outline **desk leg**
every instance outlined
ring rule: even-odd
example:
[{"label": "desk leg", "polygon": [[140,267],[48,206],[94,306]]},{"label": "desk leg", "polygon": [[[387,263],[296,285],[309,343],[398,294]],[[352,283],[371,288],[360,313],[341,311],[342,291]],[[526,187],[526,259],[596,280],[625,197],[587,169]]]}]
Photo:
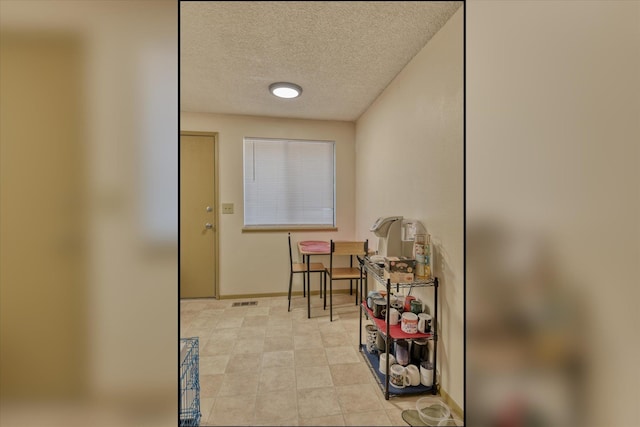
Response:
[{"label": "desk leg", "polygon": [[308,319],[310,319],[310,296],[311,292],[310,279],[310,255],[306,255],[307,275],[307,284],[308,288],[307,297],[308,315]]}]

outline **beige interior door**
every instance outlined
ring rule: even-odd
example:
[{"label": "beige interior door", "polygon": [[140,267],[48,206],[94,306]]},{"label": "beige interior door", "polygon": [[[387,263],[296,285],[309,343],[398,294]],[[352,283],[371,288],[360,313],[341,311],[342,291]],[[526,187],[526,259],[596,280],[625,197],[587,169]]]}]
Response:
[{"label": "beige interior door", "polygon": [[53,34],[6,33],[0,34],[0,362],[0,393],[3,398],[38,397],[64,398],[75,395],[84,395],[87,383],[87,305],[85,234],[84,185],[86,181],[82,140],[83,114],[83,45],[71,35]]},{"label": "beige interior door", "polygon": [[215,158],[216,148],[216,134],[182,132],[180,138],[180,298],[200,298],[217,296],[216,270],[217,266],[217,219]]}]

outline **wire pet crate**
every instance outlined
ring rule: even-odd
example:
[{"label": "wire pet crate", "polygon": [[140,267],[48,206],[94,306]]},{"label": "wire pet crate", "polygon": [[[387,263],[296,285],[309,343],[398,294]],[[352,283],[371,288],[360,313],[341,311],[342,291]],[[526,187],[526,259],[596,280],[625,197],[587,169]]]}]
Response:
[{"label": "wire pet crate", "polygon": [[179,414],[179,426],[198,426],[201,418],[200,407],[199,361],[199,342],[197,337],[192,338],[180,338],[180,391]]}]

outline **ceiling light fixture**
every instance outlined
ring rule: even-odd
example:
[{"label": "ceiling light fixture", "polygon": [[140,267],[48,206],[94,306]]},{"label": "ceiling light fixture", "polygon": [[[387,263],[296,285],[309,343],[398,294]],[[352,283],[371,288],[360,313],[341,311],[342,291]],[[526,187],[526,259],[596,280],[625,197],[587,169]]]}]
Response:
[{"label": "ceiling light fixture", "polygon": [[285,82],[278,82],[270,85],[269,88],[270,92],[274,95],[281,98],[285,98],[289,99],[298,97],[302,92],[302,88],[296,84]]}]

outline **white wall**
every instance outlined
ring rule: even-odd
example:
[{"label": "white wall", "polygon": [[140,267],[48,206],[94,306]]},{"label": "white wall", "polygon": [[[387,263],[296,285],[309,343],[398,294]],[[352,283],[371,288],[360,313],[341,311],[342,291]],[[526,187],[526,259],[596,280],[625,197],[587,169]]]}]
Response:
[{"label": "white wall", "polygon": [[[352,239],[355,235],[355,212],[354,208],[355,190],[355,125],[351,122],[287,119],[248,116],[182,112],[181,117],[181,130],[218,132],[219,149],[218,178],[220,203],[234,203],[234,214],[219,215],[219,292],[220,296],[278,293],[287,292],[289,275],[287,232],[242,232],[243,222],[243,140],[244,136],[302,139],[334,140],[336,144],[336,217],[338,232],[292,232],[292,241],[307,239],[321,240],[338,239]],[[294,291],[302,291],[301,274],[294,277]],[[328,264],[328,257],[321,256],[312,260]],[[312,289],[317,290],[317,275],[312,275]],[[337,284],[339,290],[343,284]]]},{"label": "white wall", "polygon": [[[378,216],[397,215],[418,219],[425,225],[432,238],[434,266],[434,273],[440,279],[439,295],[440,339],[438,343],[438,360],[442,388],[464,409],[464,351],[464,322],[463,299],[464,294],[463,135],[463,6],[411,61],[359,119],[356,124],[356,233],[358,238],[377,239],[368,229]],[[432,289],[422,288],[412,293],[429,302],[433,310]]]}]

